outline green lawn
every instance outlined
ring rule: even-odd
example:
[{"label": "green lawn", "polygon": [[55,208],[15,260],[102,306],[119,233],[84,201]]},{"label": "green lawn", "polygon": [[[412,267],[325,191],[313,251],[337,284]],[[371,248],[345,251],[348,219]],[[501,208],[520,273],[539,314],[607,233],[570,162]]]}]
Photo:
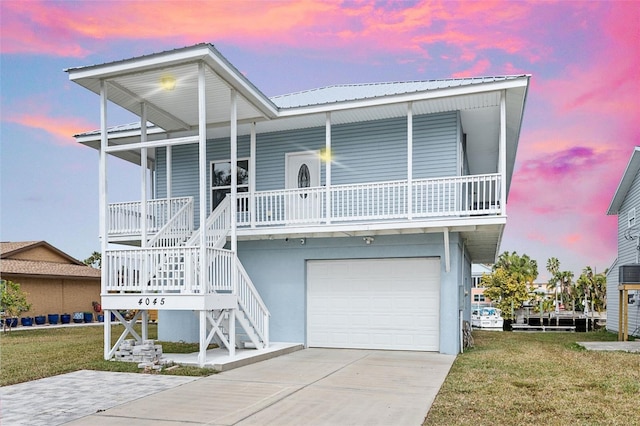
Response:
[{"label": "green lawn", "polygon": [[640,425],[640,353],[587,351],[577,345],[576,341],[593,341],[616,340],[617,335],[602,331],[586,333],[541,333],[474,331],[475,347],[458,356],[425,421],[426,425]]},{"label": "green lawn", "polygon": [[[136,363],[105,361],[103,357],[103,326],[88,326],[86,327],[76,327],[43,329],[24,331],[17,329],[0,335],[0,385],[4,386],[84,369],[108,371],[133,372],[141,372]],[[163,345],[164,353],[186,353],[198,351],[198,344],[158,342]],[[206,375],[215,374],[214,370],[182,366],[174,370],[161,372],[161,374],[194,375]],[[112,330],[113,342],[117,341],[124,327],[113,325]],[[149,339],[157,339],[157,325],[151,324],[149,328]]]},{"label": "green lawn", "polygon": [[[616,335],[603,332],[581,333],[518,333],[475,331],[475,347],[458,356],[425,421],[425,425],[617,425],[640,425],[640,354],[635,353],[587,351],[576,345],[577,341],[616,340]],[[83,369],[111,371],[141,372],[136,364],[102,360],[103,327],[71,327],[67,328],[18,331],[0,335],[0,385],[8,385]],[[197,345],[162,342],[164,352],[196,352]],[[212,370],[193,367],[180,367],[169,374],[203,375],[214,374]],[[113,326],[113,340],[118,338],[123,326]],[[149,338],[156,338],[157,326],[151,325]]]}]

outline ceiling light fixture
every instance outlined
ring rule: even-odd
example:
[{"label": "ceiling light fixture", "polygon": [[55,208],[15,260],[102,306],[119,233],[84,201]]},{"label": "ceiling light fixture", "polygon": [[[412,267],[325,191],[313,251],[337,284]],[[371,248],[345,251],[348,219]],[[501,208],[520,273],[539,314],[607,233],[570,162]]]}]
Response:
[{"label": "ceiling light fixture", "polygon": [[175,89],[176,84],[176,80],[173,76],[169,75],[166,75],[162,77],[160,82],[162,88],[167,91],[171,91]]}]

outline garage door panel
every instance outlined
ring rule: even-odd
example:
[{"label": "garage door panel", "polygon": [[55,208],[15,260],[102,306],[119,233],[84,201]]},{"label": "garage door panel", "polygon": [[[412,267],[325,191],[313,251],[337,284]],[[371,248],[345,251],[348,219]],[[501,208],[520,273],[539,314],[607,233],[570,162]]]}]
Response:
[{"label": "garage door panel", "polygon": [[307,281],[308,289],[308,346],[438,351],[439,347],[439,259],[419,258],[403,259],[369,259],[326,261],[309,261]]}]

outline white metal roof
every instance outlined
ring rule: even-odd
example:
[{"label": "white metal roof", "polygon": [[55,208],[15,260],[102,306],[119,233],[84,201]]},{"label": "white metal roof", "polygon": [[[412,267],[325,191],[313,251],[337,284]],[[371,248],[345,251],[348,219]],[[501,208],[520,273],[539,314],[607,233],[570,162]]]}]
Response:
[{"label": "white metal roof", "polygon": [[512,76],[483,77],[402,82],[388,82],[357,84],[350,84],[336,85],[288,94],[276,96],[270,98],[279,108],[283,109],[303,107],[349,101],[377,98],[387,96],[402,95],[471,85],[492,82],[512,80],[523,77],[527,75],[514,75]]}]

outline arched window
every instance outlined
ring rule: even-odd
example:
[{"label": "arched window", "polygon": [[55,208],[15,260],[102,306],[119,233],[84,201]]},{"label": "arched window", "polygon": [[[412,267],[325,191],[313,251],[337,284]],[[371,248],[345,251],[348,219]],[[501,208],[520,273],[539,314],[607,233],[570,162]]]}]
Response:
[{"label": "arched window", "polygon": [[[308,167],[306,164],[302,164],[300,167],[298,174],[298,188],[306,188],[310,187],[310,172]],[[306,194],[300,194],[301,198],[307,198],[308,194],[304,193]]]}]

